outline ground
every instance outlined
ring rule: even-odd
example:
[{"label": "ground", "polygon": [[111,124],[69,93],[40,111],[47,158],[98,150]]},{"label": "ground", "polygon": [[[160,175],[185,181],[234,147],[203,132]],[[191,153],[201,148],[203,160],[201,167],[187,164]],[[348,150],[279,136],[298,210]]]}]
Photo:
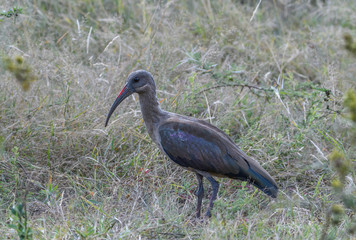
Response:
[{"label": "ground", "polygon": [[[30,228],[33,239],[350,239],[354,228],[353,211],[345,205],[336,184],[341,183],[342,194],[355,194],[355,148],[352,126],[344,100],[347,89],[355,89],[356,58],[345,47],[344,35],[356,38],[356,4],[355,0],[335,1],[245,1],[221,0],[151,1],[59,0],[14,1],[6,0],[0,7],[1,54],[0,69],[0,232],[3,239],[31,239]],[[247,183],[228,179],[219,179],[221,187],[210,219],[198,221],[194,218],[196,202],[195,192],[197,185],[195,175],[179,167],[165,157],[149,138],[142,119],[137,95],[126,99],[112,116],[108,127],[104,127],[106,116],[130,72],[142,68],[151,72],[156,81],[158,98],[163,109],[205,120],[225,131],[241,149],[260,163],[278,183],[280,193],[274,200]],[[347,171],[353,170],[343,178],[334,158],[348,160]],[[202,205],[206,211],[211,189],[205,180],[206,194]]]}]

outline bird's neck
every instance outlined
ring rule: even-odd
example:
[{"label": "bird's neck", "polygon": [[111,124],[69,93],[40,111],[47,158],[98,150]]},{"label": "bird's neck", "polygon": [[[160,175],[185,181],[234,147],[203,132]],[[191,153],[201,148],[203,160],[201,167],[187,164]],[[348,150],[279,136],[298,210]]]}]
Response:
[{"label": "bird's neck", "polygon": [[142,115],[147,129],[150,136],[155,142],[156,138],[154,131],[157,128],[160,121],[166,114],[166,112],[161,109],[155,91],[150,91],[139,94],[139,98],[141,109]]}]

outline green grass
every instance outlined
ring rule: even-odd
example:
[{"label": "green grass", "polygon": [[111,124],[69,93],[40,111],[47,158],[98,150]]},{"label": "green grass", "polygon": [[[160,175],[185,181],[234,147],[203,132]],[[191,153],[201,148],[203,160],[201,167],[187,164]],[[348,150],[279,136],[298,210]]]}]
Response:
[{"label": "green grass", "polygon": [[[327,157],[336,148],[351,160],[353,170],[356,153],[343,96],[348,89],[355,89],[355,57],[345,49],[344,34],[356,37],[355,2],[351,0],[340,2],[329,1],[325,4],[310,5],[305,1],[291,2],[286,9],[290,14],[286,17],[281,7],[270,1],[263,1],[252,18],[257,3],[242,4],[238,1],[103,1],[99,0],[73,1],[54,1],[40,0],[23,2],[15,7],[11,1],[5,0],[0,11],[6,13],[13,9],[22,9],[15,22],[12,18],[2,17],[0,23],[1,39],[0,44],[0,127],[0,231],[4,239],[19,238],[16,228],[18,220],[10,210],[22,203],[26,203],[27,225],[36,239],[321,239],[331,206],[341,202],[331,183],[337,175]],[[195,175],[180,168],[163,156],[148,136],[140,114],[137,95],[123,102],[112,117],[110,125],[104,129],[106,115],[130,71],[143,68],[150,71],[156,79],[158,97],[164,109],[209,121],[223,130],[249,155],[255,157],[276,180],[280,189],[279,197],[274,201],[250,185],[228,179],[219,179],[221,186],[211,220],[194,221],[196,179]],[[350,239],[349,229],[353,210],[347,209],[340,221],[327,229],[327,239]],[[351,171],[345,184],[345,192],[355,193],[355,172]],[[211,191],[209,184],[205,180],[206,194],[202,204],[205,210]]]}]

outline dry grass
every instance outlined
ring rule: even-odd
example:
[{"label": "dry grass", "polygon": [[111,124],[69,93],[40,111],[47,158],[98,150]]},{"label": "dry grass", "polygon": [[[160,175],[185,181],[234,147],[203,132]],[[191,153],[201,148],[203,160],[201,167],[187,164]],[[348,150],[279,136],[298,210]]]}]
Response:
[{"label": "dry grass", "polygon": [[[13,239],[18,234],[7,226],[12,217],[10,207],[26,199],[29,226],[33,229],[35,239],[299,239],[317,239],[321,237],[326,213],[336,197],[329,185],[334,175],[326,156],[335,148],[341,149],[349,159],[356,159],[356,153],[348,132],[349,122],[343,118],[342,96],[345,90],[354,86],[356,67],[354,58],[344,50],[343,34],[347,32],[356,37],[356,6],[353,0],[338,2],[331,1],[313,6],[304,1],[288,2],[288,18],[270,1],[265,1],[256,9],[256,4],[242,4],[238,1],[93,1],[37,1],[19,1],[23,11],[15,20],[4,18],[0,25],[1,32],[0,53],[5,57],[21,56],[37,79],[32,83],[29,91],[23,92],[13,74],[3,68],[1,72],[0,95],[0,231],[5,239]],[[193,193],[196,187],[195,177],[167,160],[157,149],[148,136],[140,115],[137,96],[130,98],[120,105],[109,126],[104,128],[106,114],[129,73],[140,68],[149,70],[155,77],[163,109],[208,120],[226,131],[244,151],[256,158],[276,180],[281,190],[277,200],[272,200],[251,186],[220,178],[221,187],[211,220],[203,222],[193,221],[196,200]],[[349,239],[347,228],[350,223],[345,218],[340,224],[329,229],[329,239]],[[6,0],[0,10],[14,8],[13,1]],[[354,175],[349,177],[349,189],[354,188]],[[260,89],[242,87],[237,85],[256,86]]]}]

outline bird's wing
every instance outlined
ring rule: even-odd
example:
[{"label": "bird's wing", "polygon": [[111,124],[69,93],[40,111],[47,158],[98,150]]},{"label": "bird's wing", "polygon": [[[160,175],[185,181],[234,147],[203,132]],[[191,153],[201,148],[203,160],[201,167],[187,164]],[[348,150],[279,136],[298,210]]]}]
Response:
[{"label": "bird's wing", "polygon": [[244,158],[232,158],[228,150],[228,147],[237,148],[237,146],[231,144],[229,139],[225,139],[223,135],[215,130],[203,125],[198,122],[188,121],[170,121],[159,126],[159,133],[161,140],[161,145],[166,154],[175,162],[181,166],[211,173],[215,175],[224,175],[228,176],[230,174],[235,175],[240,173],[243,169],[248,170],[248,163],[242,159]]},{"label": "bird's wing", "polygon": [[160,141],[162,148],[165,152],[173,161],[182,166],[190,169],[194,169],[206,172],[215,175],[228,177],[243,180],[247,180],[262,190],[269,195],[273,197],[277,195],[278,188],[274,180],[256,161],[249,157],[237,147],[229,137],[220,130],[218,132],[215,127],[210,127],[210,124],[202,124],[198,121],[181,120],[170,120],[160,126],[158,130],[161,141]]}]

